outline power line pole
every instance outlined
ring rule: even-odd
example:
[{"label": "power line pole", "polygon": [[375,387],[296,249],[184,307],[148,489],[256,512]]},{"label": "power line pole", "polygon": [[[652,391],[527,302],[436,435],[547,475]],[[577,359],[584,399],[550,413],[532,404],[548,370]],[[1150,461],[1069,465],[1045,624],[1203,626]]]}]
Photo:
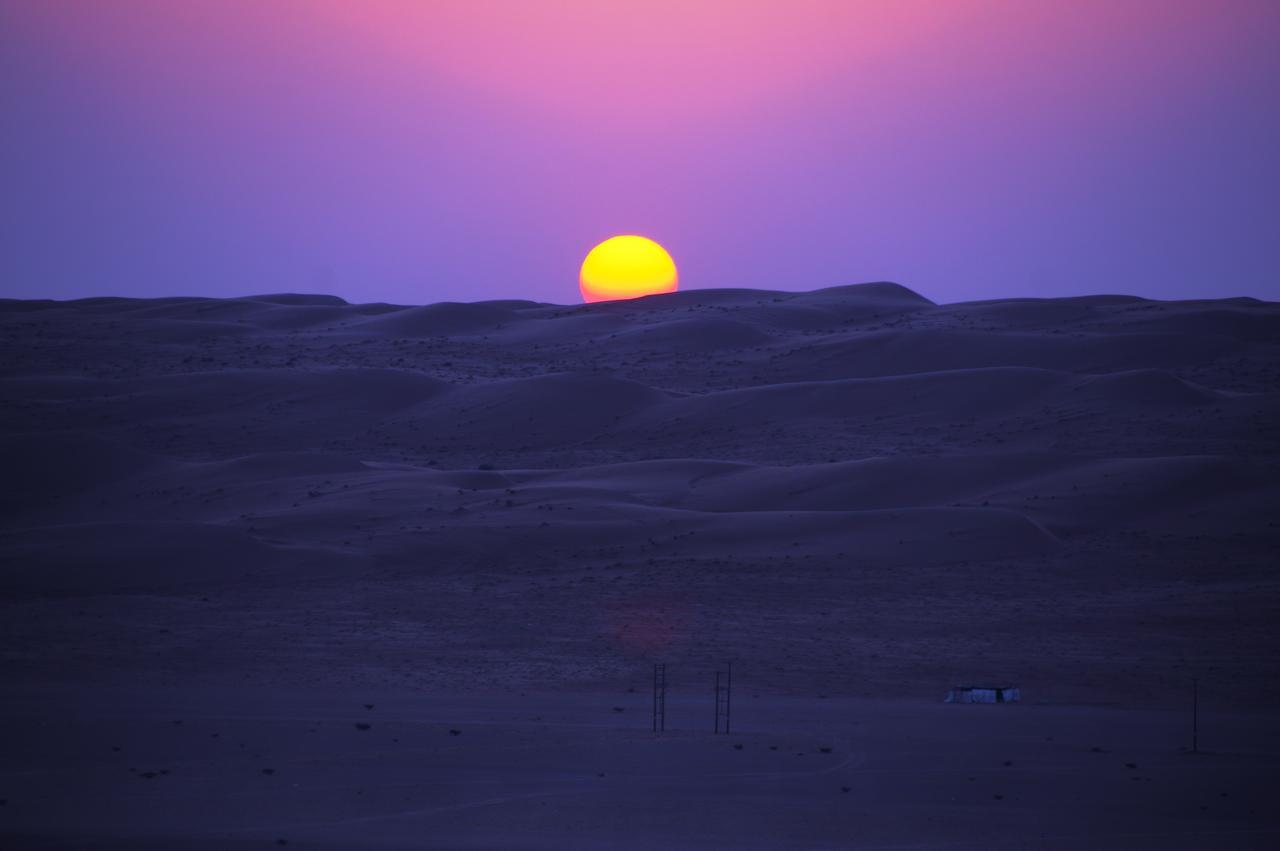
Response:
[{"label": "power line pole", "polygon": [[1198,753],[1198,678],[1193,678],[1193,695],[1192,718],[1192,729],[1193,753]]},{"label": "power line pole", "polygon": [[715,678],[714,723],[713,732],[719,734],[722,730],[726,734],[731,733],[731,707],[732,663],[729,662],[726,671],[715,671]]},{"label": "power line pole", "polygon": [[725,733],[730,734],[731,706],[732,672],[732,662],[727,662],[726,681],[725,708]]},{"label": "power line pole", "polygon": [[652,724],[653,733],[665,731],[665,709],[666,681],[665,664],[655,662],[653,676],[653,691]]}]

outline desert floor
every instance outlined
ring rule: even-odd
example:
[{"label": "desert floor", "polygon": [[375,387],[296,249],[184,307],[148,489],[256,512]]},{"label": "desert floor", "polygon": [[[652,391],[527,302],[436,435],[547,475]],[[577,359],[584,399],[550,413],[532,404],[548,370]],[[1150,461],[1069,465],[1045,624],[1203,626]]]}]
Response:
[{"label": "desert floor", "polygon": [[[0,302],[0,671],[4,675],[0,829],[6,847],[217,848],[238,846],[472,848],[1274,847],[1280,827],[1262,795],[1280,760],[1276,479],[1280,431],[1280,307],[1248,299],[1161,303],[1117,295],[937,305],[900,286],[879,283],[806,292],[699,290],[623,303],[568,307],[514,301],[420,306],[352,305],[328,296]],[[944,706],[940,698],[957,683],[1016,683],[1024,702],[1007,706]],[[734,734],[713,736],[713,672],[734,662]],[[649,732],[652,663],[668,664],[668,732]],[[1199,681],[1202,753],[1189,755],[1191,682]]]},{"label": "desert floor", "polygon": [[1191,753],[1187,714],[1074,706],[950,706],[911,701],[766,697],[740,690],[732,733],[711,735],[708,701],[691,694],[669,696],[667,732],[651,733],[648,694],[430,696],[412,691],[284,689],[48,689],[22,689],[5,700],[9,836],[19,847],[200,848],[589,848],[1273,848],[1280,830],[1271,782],[1280,766],[1280,734],[1268,719],[1219,713],[1201,716],[1200,752]]}]

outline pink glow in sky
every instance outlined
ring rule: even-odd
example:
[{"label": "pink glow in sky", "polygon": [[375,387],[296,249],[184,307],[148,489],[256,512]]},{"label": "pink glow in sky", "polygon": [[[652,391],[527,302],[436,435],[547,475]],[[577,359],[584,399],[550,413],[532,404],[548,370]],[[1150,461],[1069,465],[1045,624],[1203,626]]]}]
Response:
[{"label": "pink glow in sky", "polygon": [[684,288],[739,286],[803,289],[874,279],[894,279],[937,300],[1098,292],[1174,297],[1250,294],[1279,299],[1280,81],[1280,5],[1268,2],[937,0],[810,2],[390,0],[14,0],[0,5],[0,93],[6,118],[0,163],[0,296],[228,294],[286,290],[333,292],[353,300],[420,302],[501,298],[577,301],[577,269],[590,246],[615,233],[645,233],[672,250]]}]

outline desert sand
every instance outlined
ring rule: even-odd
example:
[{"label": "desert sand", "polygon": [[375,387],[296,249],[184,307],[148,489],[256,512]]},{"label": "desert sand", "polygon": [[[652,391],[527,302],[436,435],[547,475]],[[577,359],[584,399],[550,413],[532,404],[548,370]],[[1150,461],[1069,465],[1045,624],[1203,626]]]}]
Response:
[{"label": "desert sand", "polygon": [[[1279,624],[1280,306],[1247,298],[1172,302],[1113,296],[937,304],[895,283],[795,292],[717,289],[574,307],[517,301],[419,306],[349,304],[334,296],[0,301],[0,599],[4,622],[0,839],[14,848],[845,848],[1266,848],[1280,843],[1280,820],[1265,791],[1280,766]],[[999,707],[942,705],[947,689],[961,683],[1016,683],[1023,702]],[[734,664],[733,734],[712,735],[714,671]],[[667,732],[649,731],[652,663],[669,666]],[[1199,753],[1190,753],[1192,680],[1199,682]]]}]

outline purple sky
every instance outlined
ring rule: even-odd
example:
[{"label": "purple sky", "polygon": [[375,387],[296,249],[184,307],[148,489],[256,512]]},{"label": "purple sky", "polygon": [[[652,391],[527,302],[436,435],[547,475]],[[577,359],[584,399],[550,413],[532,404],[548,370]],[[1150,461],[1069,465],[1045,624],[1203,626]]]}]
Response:
[{"label": "purple sky", "polygon": [[0,296],[67,298],[94,295],[229,295],[283,291],[332,292],[354,301],[421,302],[510,298],[576,302],[578,264],[593,244],[615,233],[641,233],[666,245],[678,263],[682,288],[744,286],[799,290],[876,279],[896,280],[938,301],[1109,292],[1171,298],[1247,295],[1280,300],[1280,3],[1263,0],[1072,0],[693,2],[431,0],[6,0],[0,4]]}]

